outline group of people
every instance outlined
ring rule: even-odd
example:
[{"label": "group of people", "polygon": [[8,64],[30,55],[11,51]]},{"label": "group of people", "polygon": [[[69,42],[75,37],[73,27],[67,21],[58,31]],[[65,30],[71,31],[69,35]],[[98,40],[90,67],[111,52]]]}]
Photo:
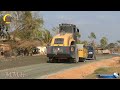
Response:
[{"label": "group of people", "polygon": [[46,47],[39,47],[41,46],[37,47],[25,48],[16,48],[8,50],[7,49],[3,50],[3,48],[0,48],[0,55],[3,56],[7,57],[14,56],[27,56],[40,55],[46,55],[47,51],[46,53]]},{"label": "group of people", "polygon": [[28,56],[29,54],[29,52],[27,48],[19,48],[16,50],[17,56],[23,55],[21,56]]},{"label": "group of people", "polygon": [[38,48],[30,48],[32,49],[24,48],[18,48],[16,54],[17,52],[17,56],[21,56],[19,55],[26,56],[32,56],[34,54],[38,54],[39,53],[37,49]]},{"label": "group of people", "polygon": [[35,54],[38,54],[39,53],[37,48],[30,48],[32,49],[24,48],[18,48],[14,49],[11,51],[4,51],[1,47],[0,52],[1,56],[9,57],[12,56],[31,56]]}]

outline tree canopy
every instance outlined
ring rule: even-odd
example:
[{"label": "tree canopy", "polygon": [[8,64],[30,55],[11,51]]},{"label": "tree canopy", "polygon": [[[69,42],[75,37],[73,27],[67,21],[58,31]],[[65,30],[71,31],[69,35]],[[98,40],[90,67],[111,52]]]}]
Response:
[{"label": "tree canopy", "polygon": [[108,43],[108,41],[106,37],[102,37],[100,41],[101,46],[104,50],[105,49]]},{"label": "tree canopy", "polygon": [[36,39],[41,41],[39,42],[46,43],[47,43],[52,36],[50,32],[48,32],[50,31],[43,28],[44,22],[43,18],[41,18],[41,15],[40,17],[39,12],[27,11],[3,11],[1,12],[0,13],[5,14],[9,14],[7,13],[11,14],[12,18],[12,22],[10,23],[9,32],[13,37],[15,39],[16,37],[21,39],[22,40],[34,40]]}]

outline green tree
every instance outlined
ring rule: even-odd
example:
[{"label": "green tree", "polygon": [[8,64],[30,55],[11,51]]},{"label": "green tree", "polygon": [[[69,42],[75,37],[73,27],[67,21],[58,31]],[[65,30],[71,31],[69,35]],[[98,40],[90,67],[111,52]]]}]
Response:
[{"label": "green tree", "polygon": [[112,51],[118,51],[118,47],[119,49],[118,44],[119,43],[111,43],[107,45],[107,48]]},{"label": "green tree", "polygon": [[36,40],[36,39],[43,43],[44,44],[48,44],[50,41],[52,37],[51,33],[47,30],[45,29],[43,29],[44,19],[39,16],[39,12],[25,11],[3,11],[2,13],[6,14],[8,13],[9,15],[10,13],[13,18],[11,25],[10,23],[10,28],[14,30],[12,31],[11,32],[11,36],[12,34],[14,38],[17,37],[21,39],[22,40]]},{"label": "green tree", "polygon": [[116,43],[118,44],[117,49],[120,53],[120,39],[119,41],[118,39]]},{"label": "green tree", "polygon": [[78,32],[77,31],[76,36],[79,38],[81,38],[81,34]]},{"label": "green tree", "polygon": [[120,46],[120,40],[117,40],[117,42]]},{"label": "green tree", "polygon": [[51,38],[52,40],[52,36],[50,32],[51,31],[49,31],[45,29],[43,32],[41,40],[42,40],[45,45],[50,44]]},{"label": "green tree", "polygon": [[26,40],[31,39],[33,39],[39,36],[35,34],[37,33],[35,32],[40,32],[43,25],[43,19],[39,17],[34,16],[31,11],[9,11],[11,12],[7,12],[5,13],[10,13],[13,17],[14,15],[14,19],[12,24],[11,22],[11,27],[15,28],[14,29],[13,35],[14,37],[18,37],[22,39],[28,39]]},{"label": "green tree", "polygon": [[105,49],[108,43],[108,41],[106,37],[102,37],[100,41],[101,46],[104,50]]},{"label": "green tree", "polygon": [[88,37],[91,41],[91,45],[95,47],[95,41],[94,41],[96,38],[96,36],[94,32],[91,32],[89,37],[88,35]]},{"label": "green tree", "polygon": [[117,40],[118,43],[120,43],[120,40]]},{"label": "green tree", "polygon": [[88,41],[85,40],[81,42],[82,44],[87,45],[88,45]]}]

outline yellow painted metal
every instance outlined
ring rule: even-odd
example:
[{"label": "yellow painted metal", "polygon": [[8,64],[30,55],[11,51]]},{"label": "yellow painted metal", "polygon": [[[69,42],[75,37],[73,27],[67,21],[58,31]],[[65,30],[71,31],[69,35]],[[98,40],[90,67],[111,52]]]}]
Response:
[{"label": "yellow painted metal", "polygon": [[[70,46],[71,42],[74,41],[73,37],[71,33],[66,33],[64,34],[59,34],[53,37],[52,41],[51,42],[51,46]],[[54,44],[55,39],[57,39],[58,38],[63,38],[64,40],[63,44]]]},{"label": "yellow painted metal", "polygon": [[87,48],[83,47],[83,44],[78,44],[82,46],[79,48],[78,46],[78,56],[81,58],[87,58],[88,53]]}]

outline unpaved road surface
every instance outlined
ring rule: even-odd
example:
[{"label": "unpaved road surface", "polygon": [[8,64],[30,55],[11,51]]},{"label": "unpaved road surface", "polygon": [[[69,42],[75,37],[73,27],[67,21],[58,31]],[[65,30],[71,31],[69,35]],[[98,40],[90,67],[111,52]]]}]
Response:
[{"label": "unpaved road surface", "polygon": [[0,60],[0,70],[11,68],[19,67],[33,65],[37,64],[46,63],[47,61],[47,57],[45,56],[27,56],[23,57],[11,58],[9,58],[3,59],[5,58],[1,59]]},{"label": "unpaved road surface", "polygon": [[[15,61],[17,60],[13,61],[0,61],[3,63],[0,63],[0,66],[3,66],[1,67],[2,69],[0,71],[0,79],[43,79],[44,77],[44,76],[52,74],[60,71],[64,71],[64,70],[80,66],[93,62],[100,61],[100,60],[110,58],[115,56],[112,55],[107,55],[103,56],[97,56],[97,60],[96,61],[92,60],[89,60],[85,62],[80,62],[76,64],[77,63],[46,63],[47,58],[46,60],[46,58],[39,59],[39,57],[34,57],[35,60],[33,60],[33,57],[25,57],[24,59],[22,58],[21,60]],[[29,58],[29,60],[26,59]],[[7,68],[4,68],[5,67]]]},{"label": "unpaved road surface", "polygon": [[98,61],[100,62],[94,62],[87,64],[85,64],[81,66],[74,68],[63,71],[55,74],[46,76],[45,78],[48,79],[84,79],[84,77],[85,77],[90,74],[91,74],[97,69],[101,67],[105,67],[112,66],[113,67],[118,65],[119,64],[120,64],[120,63],[118,63],[120,61],[120,57],[114,57],[109,59]]}]

